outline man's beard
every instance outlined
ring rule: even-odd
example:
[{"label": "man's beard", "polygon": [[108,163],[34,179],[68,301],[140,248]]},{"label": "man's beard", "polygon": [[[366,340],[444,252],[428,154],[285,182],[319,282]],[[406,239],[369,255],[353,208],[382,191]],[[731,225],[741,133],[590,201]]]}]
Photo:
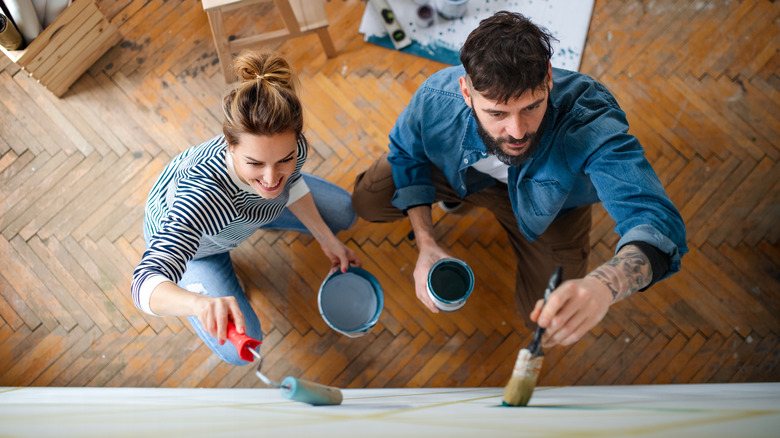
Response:
[{"label": "man's beard", "polygon": [[[475,112],[472,112],[476,121],[478,134],[485,146],[488,153],[497,157],[499,161],[510,166],[520,166],[535,153],[539,146],[544,123],[544,118],[539,131],[532,133],[528,133],[521,139],[516,139],[510,136],[506,137],[493,138],[484,128]],[[528,145],[525,151],[519,155],[513,155],[507,154],[501,146],[503,143],[515,143],[528,141]]]}]

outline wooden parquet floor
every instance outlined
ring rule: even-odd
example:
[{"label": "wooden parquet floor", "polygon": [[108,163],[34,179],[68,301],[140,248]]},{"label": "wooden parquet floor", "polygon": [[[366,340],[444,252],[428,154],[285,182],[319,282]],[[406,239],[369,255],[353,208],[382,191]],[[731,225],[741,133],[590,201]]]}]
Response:
[{"label": "wooden parquet floor", "polygon": [[[130,276],[144,249],[141,227],[144,199],[163,166],[180,151],[221,132],[220,99],[225,89],[204,11],[196,0],[99,0],[100,7],[121,32],[123,38],[58,100],[6,59],[0,59],[0,385],[27,386],[262,387],[251,368],[222,364],[201,342],[183,318],[150,318],[131,305]],[[548,350],[540,385],[566,385],[780,381],[780,73],[780,3],[772,1],[596,0],[581,69],[613,89],[657,172],[687,222],[691,253],[684,258],[682,272],[612,308],[605,320],[574,346]],[[341,387],[504,386],[519,348],[528,344],[531,334],[521,326],[512,306],[513,258],[505,238],[487,211],[471,210],[451,216],[434,210],[439,241],[473,267],[478,284],[466,308],[454,314],[432,315],[416,302],[411,279],[417,248],[407,239],[408,223],[378,225],[362,222],[341,236],[378,278],[385,291],[386,306],[378,325],[365,337],[350,340],[329,329],[317,313],[316,292],[328,269],[315,240],[293,232],[258,232],[232,254],[235,264],[264,326],[264,369],[274,380],[293,375]],[[291,59],[302,79],[307,133],[313,147],[305,169],[350,190],[354,177],[386,149],[387,134],[421,80],[445,65],[368,44],[357,31],[366,2],[331,0],[326,5],[339,57],[326,60],[314,35],[273,46]],[[592,236],[594,267],[611,256],[617,239],[611,219],[595,208]],[[253,26],[278,26],[273,13],[264,7],[254,16],[233,16],[235,33]]]}]

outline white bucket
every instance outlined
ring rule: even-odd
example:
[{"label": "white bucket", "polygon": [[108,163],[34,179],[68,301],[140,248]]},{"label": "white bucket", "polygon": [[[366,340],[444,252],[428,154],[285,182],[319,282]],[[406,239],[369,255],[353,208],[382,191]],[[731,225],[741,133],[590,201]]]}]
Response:
[{"label": "white bucket", "polygon": [[468,0],[436,0],[436,8],[441,16],[451,20],[463,17],[467,11],[468,5]]}]

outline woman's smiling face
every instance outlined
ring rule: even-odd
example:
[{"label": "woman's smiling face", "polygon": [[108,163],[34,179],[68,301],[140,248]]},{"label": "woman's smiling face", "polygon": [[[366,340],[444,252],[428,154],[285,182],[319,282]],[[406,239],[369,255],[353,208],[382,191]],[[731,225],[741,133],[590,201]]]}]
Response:
[{"label": "woman's smiling face", "polygon": [[239,134],[237,145],[230,145],[234,167],[237,175],[241,181],[253,188],[261,197],[270,199],[278,197],[296,167],[297,149],[297,136],[294,131],[265,136],[251,134]]}]

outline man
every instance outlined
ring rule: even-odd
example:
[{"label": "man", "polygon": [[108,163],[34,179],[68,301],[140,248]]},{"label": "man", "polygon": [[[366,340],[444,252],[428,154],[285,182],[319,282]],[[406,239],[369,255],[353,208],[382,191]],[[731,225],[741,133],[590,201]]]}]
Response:
[{"label": "man", "polygon": [[[628,133],[628,122],[613,96],[600,83],[582,74],[550,67],[552,36],[521,15],[502,11],[482,21],[467,39],[461,51],[461,65],[436,72],[422,84],[390,133],[390,151],[356,179],[352,205],[361,217],[369,221],[384,222],[409,217],[420,251],[414,273],[417,298],[434,313],[438,311],[424,289],[431,265],[449,255],[435,242],[430,206],[435,202],[471,204],[489,209],[507,233],[517,260],[515,304],[528,326],[533,321],[546,328],[544,346],[574,344],[604,317],[610,305],[678,271],[682,255],[687,252],[684,223],[644,155],[638,140]],[[620,237],[614,258],[587,274],[590,246],[591,204],[600,201],[615,222]],[[556,266],[562,266],[564,280],[543,307],[539,298]]]}]

